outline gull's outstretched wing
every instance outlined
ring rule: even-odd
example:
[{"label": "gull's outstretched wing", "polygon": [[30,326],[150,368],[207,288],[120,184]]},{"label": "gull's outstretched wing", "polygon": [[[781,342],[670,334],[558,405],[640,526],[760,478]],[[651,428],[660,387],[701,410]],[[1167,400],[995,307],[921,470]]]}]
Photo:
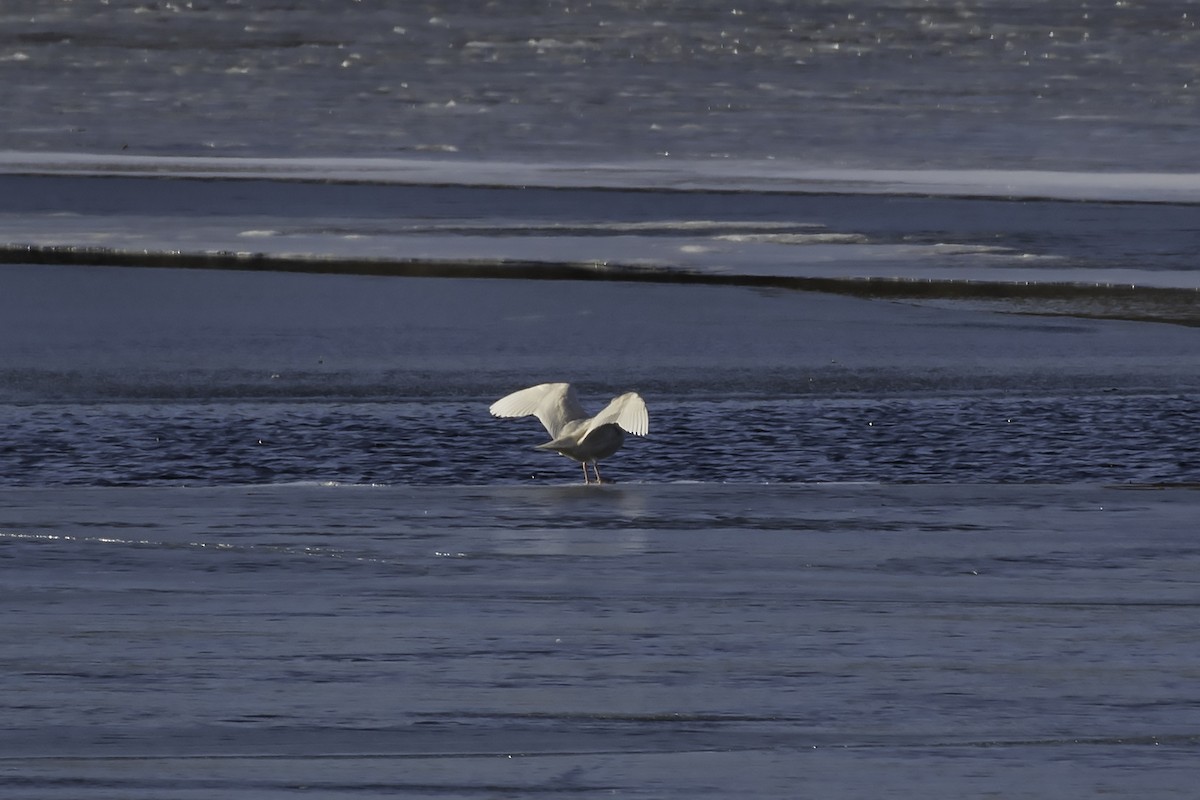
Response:
[{"label": "gull's outstretched wing", "polygon": [[635,392],[628,392],[613,399],[605,408],[589,421],[588,427],[581,440],[585,439],[594,430],[606,424],[615,424],[630,433],[644,437],[648,432],[648,411],[643,398]]},{"label": "gull's outstretched wing", "polygon": [[511,417],[536,416],[552,438],[557,438],[567,422],[586,418],[586,413],[582,407],[572,386],[567,383],[546,383],[520,390],[502,398],[491,405],[490,413],[498,417]]}]

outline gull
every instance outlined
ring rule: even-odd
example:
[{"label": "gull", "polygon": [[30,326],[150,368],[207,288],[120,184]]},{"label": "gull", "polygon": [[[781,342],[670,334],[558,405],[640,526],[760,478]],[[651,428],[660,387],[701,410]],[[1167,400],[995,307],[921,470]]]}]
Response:
[{"label": "gull", "polygon": [[586,484],[590,482],[587,465],[591,464],[598,484],[602,482],[595,462],[614,454],[623,445],[626,432],[641,436],[648,433],[648,412],[643,398],[635,392],[627,392],[611,400],[605,408],[593,417],[589,417],[579,402],[574,387],[568,383],[545,383],[514,392],[493,403],[489,410],[492,415],[506,418],[536,416],[550,435],[551,441],[538,445],[537,449],[557,452],[582,464]]}]

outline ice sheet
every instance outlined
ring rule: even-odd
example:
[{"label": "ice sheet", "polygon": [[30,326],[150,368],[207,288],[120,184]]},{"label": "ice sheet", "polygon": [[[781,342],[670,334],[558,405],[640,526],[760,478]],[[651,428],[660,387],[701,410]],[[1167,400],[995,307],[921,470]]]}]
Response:
[{"label": "ice sheet", "polygon": [[338,157],[299,158],[148,156],[0,151],[0,173],[17,174],[144,176],[356,182],[397,184],[706,191],[868,194],[1044,199],[1113,202],[1200,203],[1200,173],[992,169],[864,169],[819,167],[795,160],[681,159],[664,158],[656,161],[550,162],[455,159]]},{"label": "ice sheet", "polygon": [[779,798],[804,788],[825,796],[961,798],[1001,787],[1017,798],[1100,791],[1154,798],[1188,797],[1199,736],[1190,686],[1196,657],[1196,490],[1089,486],[660,486],[438,488],[292,486],[203,489],[0,489],[0,548],[5,554],[0,654],[6,665],[0,782],[31,798],[60,797],[63,782],[95,799],[223,794],[275,798],[317,791],[326,796],[477,797],[481,794]]}]

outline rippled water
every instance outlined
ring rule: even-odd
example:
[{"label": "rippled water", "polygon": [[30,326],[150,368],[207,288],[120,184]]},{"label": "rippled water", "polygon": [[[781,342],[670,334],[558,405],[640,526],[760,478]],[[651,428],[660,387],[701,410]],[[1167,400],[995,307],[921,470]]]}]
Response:
[{"label": "rippled water", "polygon": [[[648,441],[628,440],[625,451],[605,464],[609,479],[653,483],[685,481],[771,483],[864,481],[938,483],[1184,482],[1200,480],[1200,454],[1187,432],[1196,428],[1200,413],[1196,395],[1080,394],[1037,398],[968,395],[949,397],[739,399],[670,399],[650,394],[655,429]],[[228,485],[306,481],[398,485],[442,485],[567,482],[578,479],[578,468],[566,459],[531,449],[545,437],[537,422],[507,423],[483,418],[490,397],[468,401],[428,398],[408,403],[245,402],[142,404],[40,405],[8,409],[0,442],[0,474],[7,485]]]}]

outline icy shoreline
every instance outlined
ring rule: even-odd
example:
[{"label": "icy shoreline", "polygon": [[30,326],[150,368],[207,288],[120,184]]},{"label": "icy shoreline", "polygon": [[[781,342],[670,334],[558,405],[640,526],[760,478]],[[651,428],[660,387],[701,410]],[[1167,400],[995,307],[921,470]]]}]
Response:
[{"label": "icy shoreline", "polygon": [[906,195],[1109,202],[1200,203],[1200,173],[1084,172],[1044,170],[943,169],[832,169],[783,160],[689,159],[664,158],[652,161],[576,163],[542,163],[409,158],[278,158],[155,156],[4,151],[0,153],[0,174],[84,176],[152,176],[170,178],[242,179],[410,185],[584,189],[591,188],[657,191],[694,191]]},{"label": "icy shoreline", "polygon": [[876,298],[981,304],[998,310],[1196,323],[1200,277],[1194,261],[1194,201],[1200,200],[1198,176],[945,172],[777,172],[761,183],[763,164],[703,163],[646,171],[634,164],[581,167],[364,159],[199,159],[10,154],[0,162],[0,263],[180,267],[414,276],[519,278],[725,284],[798,289]]},{"label": "icy shoreline", "polygon": [[345,258],[223,251],[191,252],[142,251],[101,248],[12,246],[0,248],[0,264],[256,271],[313,274],[435,278],[558,280],[733,286],[786,289],[862,298],[960,304],[1000,312],[1200,325],[1200,290],[1107,282],[1041,281],[995,281],[921,278],[821,277],[729,274],[647,268],[639,265],[547,262],[534,260],[498,260]]}]

